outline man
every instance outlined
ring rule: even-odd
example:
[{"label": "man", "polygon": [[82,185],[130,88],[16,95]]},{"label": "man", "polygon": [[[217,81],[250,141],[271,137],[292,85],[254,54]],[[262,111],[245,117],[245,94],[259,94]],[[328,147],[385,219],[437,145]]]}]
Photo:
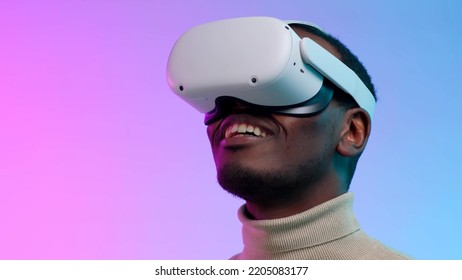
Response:
[{"label": "man", "polygon": [[[352,211],[353,196],[348,190],[358,160],[366,145],[371,129],[371,115],[350,96],[332,83],[326,80],[324,84],[333,90],[333,98],[325,108],[307,116],[284,114],[269,110],[264,110],[240,99],[226,99],[216,103],[216,110],[225,112],[207,122],[207,131],[216,165],[218,182],[227,191],[245,200],[238,214],[243,226],[244,250],[232,259],[405,259],[406,257],[387,248],[361,231]],[[308,37],[344,63],[357,74],[375,98],[375,91],[370,78],[362,64],[341,42],[313,26],[297,23],[289,25],[300,38]]]}]

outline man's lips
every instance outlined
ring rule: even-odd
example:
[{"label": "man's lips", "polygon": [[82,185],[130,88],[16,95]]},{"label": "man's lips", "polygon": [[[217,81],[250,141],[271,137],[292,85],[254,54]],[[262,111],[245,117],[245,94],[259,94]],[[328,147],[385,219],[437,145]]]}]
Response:
[{"label": "man's lips", "polygon": [[217,130],[216,139],[217,144],[224,142],[231,144],[241,144],[266,138],[274,135],[277,128],[274,122],[269,117],[263,116],[255,116],[248,114],[234,114],[228,116],[222,121]]},{"label": "man's lips", "polygon": [[230,138],[237,137],[248,136],[263,137],[261,138],[267,137],[267,132],[263,129],[258,126],[255,126],[251,124],[241,123],[236,123],[232,125],[231,125],[226,129],[224,138]]}]

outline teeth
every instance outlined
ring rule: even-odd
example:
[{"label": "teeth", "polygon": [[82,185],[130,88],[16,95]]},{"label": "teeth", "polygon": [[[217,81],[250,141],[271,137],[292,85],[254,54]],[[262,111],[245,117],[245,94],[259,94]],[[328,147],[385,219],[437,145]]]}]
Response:
[{"label": "teeth", "polygon": [[263,131],[258,127],[252,125],[244,124],[233,124],[226,129],[225,134],[225,138],[237,137],[241,137],[245,136],[246,133],[253,134],[258,137],[267,137],[267,132]]},{"label": "teeth", "polygon": [[256,136],[260,136],[261,134],[261,129],[258,127],[256,127],[253,132]]},{"label": "teeth", "polygon": [[238,132],[241,133],[245,133],[247,129],[247,125],[243,124],[241,124],[238,129]]}]

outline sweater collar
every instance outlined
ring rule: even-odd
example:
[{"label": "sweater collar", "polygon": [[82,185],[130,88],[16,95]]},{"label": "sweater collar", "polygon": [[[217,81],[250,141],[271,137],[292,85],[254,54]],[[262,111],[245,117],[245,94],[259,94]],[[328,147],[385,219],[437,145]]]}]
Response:
[{"label": "sweater collar", "polygon": [[252,220],[247,217],[244,204],[238,211],[238,216],[243,225],[242,232],[243,236],[244,248],[243,254],[277,253],[295,250],[314,246],[329,242],[347,235],[359,230],[359,225],[353,213],[353,193],[346,193],[335,198],[299,214],[279,219],[265,220]]}]

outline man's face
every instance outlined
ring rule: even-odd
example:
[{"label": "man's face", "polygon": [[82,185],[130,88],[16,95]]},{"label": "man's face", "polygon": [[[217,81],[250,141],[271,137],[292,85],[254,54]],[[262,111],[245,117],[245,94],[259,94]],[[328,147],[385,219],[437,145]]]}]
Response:
[{"label": "man's face", "polygon": [[248,201],[264,203],[270,203],[279,199],[287,199],[302,192],[311,185],[319,183],[327,177],[332,169],[332,163],[339,137],[339,123],[342,116],[340,107],[333,100],[326,110],[314,116],[308,117],[297,117],[257,112],[243,104],[236,102],[225,104],[230,110],[230,114],[208,126],[207,133],[210,141],[217,170],[218,181],[224,189]]},{"label": "man's face", "polygon": [[299,192],[306,188],[323,180],[331,168],[339,133],[338,123],[341,116],[338,109],[332,104],[323,112],[315,116],[302,118],[272,114],[259,114],[240,104],[230,104],[234,109],[230,115],[209,125],[207,130],[217,170],[218,180],[224,189],[248,201],[270,201]]}]

